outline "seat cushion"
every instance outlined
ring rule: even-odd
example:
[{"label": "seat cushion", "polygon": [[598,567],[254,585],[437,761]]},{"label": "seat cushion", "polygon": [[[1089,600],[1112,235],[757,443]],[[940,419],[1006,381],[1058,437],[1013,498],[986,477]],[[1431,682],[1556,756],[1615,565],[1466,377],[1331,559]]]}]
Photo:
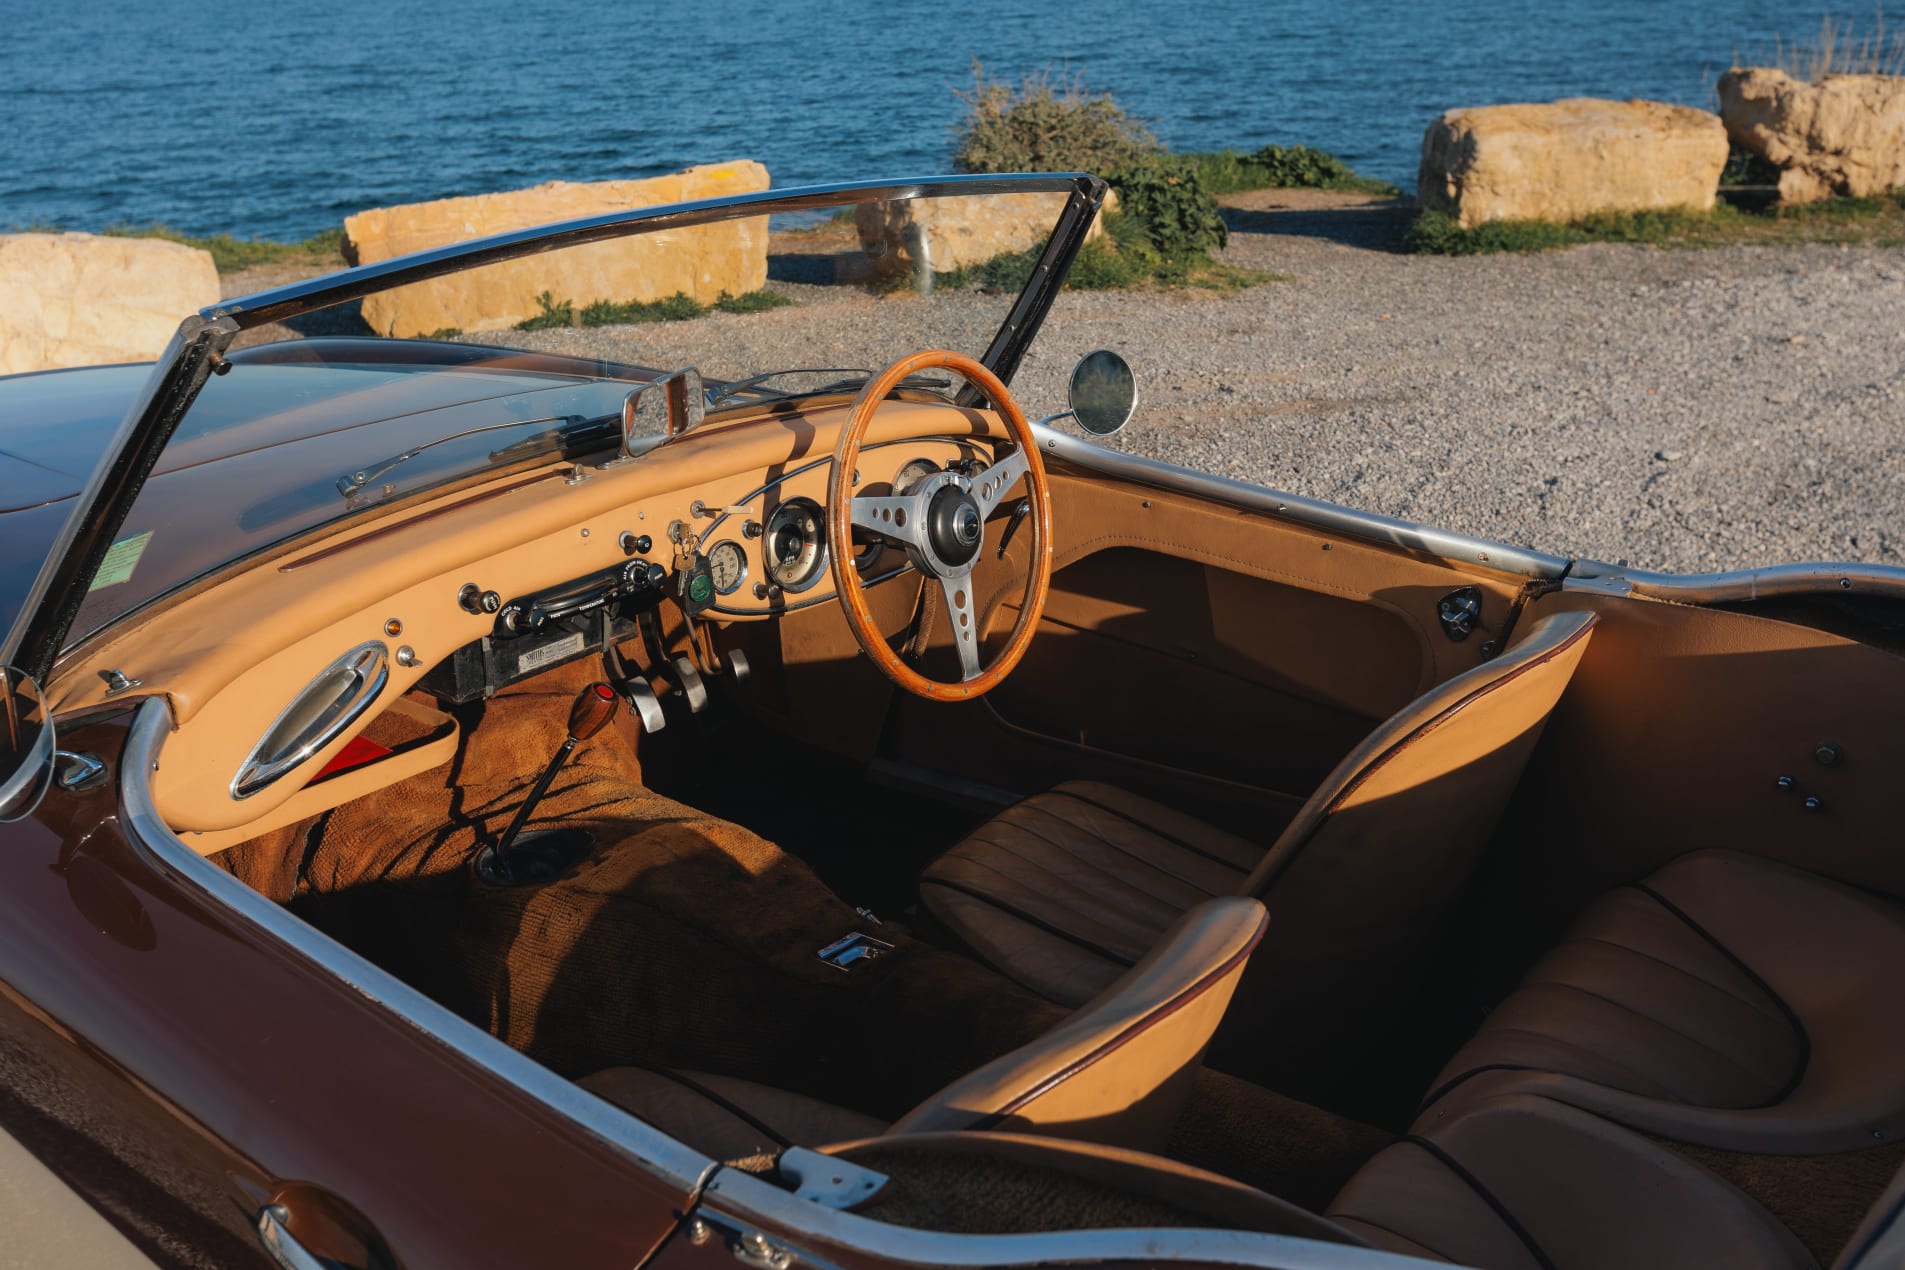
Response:
[{"label": "seat cushion", "polygon": [[1431,1091],[1425,1114],[1479,1082],[1489,1093],[1510,1087],[1534,1090],[1676,1140],[1743,1152],[1821,1154],[1861,1149],[1905,1132],[1905,925],[1905,910],[1892,902],[1772,861],[1725,850],[1686,854],[1642,883],[1614,891],[1592,905],[1449,1063]]},{"label": "seat cushion", "polygon": [[1048,999],[1073,1007],[1090,1000],[1148,953],[1169,926],[1191,907],[1216,896],[1237,894],[1263,848],[1166,807],[1104,784],[1081,781],[1063,784],[1009,808],[935,861],[921,878],[921,896],[927,908],[991,965]]},{"label": "seat cushion", "polygon": [[754,1162],[773,1157],[790,1145],[813,1147],[871,1137],[886,1131],[883,1121],[807,1097],[734,1078],[691,1072],[666,1072],[634,1067],[606,1069],[580,1079],[577,1084],[687,1145],[726,1162]]},{"label": "seat cushion", "polygon": [[1461,1116],[1380,1152],[1350,1180],[1326,1214],[1340,1226],[1380,1248],[1493,1270],[1595,1270],[1614,1266],[1772,1268],[1815,1267],[1811,1254],[1771,1214],[1724,1180],[1636,1133],[1572,1107],[1524,1094],[1509,1094],[1469,1106]]}]

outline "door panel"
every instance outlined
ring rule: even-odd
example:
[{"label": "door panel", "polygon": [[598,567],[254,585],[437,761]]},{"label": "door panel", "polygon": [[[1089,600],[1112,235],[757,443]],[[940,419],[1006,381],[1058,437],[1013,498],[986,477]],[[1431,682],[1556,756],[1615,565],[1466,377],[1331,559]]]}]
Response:
[{"label": "door panel", "polygon": [[1038,636],[1018,670],[988,700],[1003,721],[1032,735],[1209,775],[1302,799],[1371,728],[1413,696],[1424,666],[1420,641],[1404,620],[1387,608],[1245,575],[1141,548],[1112,548],[1083,558],[1056,573]]},{"label": "door panel", "polygon": [[[948,706],[897,696],[881,752],[909,768],[975,782],[1022,797],[1072,777],[1106,780],[1196,813],[1267,844],[1336,761],[1381,721],[1433,684],[1480,663],[1484,647],[1504,630],[1523,579],[1365,541],[1335,537],[1278,518],[1167,491],[1114,482],[1053,466],[1054,582],[1041,627],[1024,660],[1000,688],[976,704]],[[974,577],[982,627],[993,650],[1017,618],[1030,549],[1022,533],[999,560],[989,546]],[[1481,596],[1481,622],[1467,641],[1450,641],[1436,617],[1442,596],[1471,585]],[[986,541],[997,543],[1002,525],[994,521]]]}]

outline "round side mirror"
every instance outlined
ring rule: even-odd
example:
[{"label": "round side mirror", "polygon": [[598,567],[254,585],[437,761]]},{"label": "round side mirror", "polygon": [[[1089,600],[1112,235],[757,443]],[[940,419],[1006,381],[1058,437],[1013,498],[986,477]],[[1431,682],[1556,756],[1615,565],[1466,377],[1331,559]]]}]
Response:
[{"label": "round side mirror", "polygon": [[1121,355],[1108,349],[1100,349],[1084,355],[1074,368],[1069,385],[1069,402],[1073,416],[1081,427],[1093,434],[1103,436],[1117,432],[1127,423],[1135,411],[1137,400],[1135,376],[1131,367]]},{"label": "round side mirror", "polygon": [[36,681],[10,666],[0,667],[0,824],[18,820],[34,812],[51,783],[54,769],[55,728]]}]

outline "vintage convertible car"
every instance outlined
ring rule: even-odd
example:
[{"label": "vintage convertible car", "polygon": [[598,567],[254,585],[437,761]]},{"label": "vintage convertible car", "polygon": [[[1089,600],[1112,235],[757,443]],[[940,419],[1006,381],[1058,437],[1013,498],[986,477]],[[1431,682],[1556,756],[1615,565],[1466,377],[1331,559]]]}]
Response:
[{"label": "vintage convertible car", "polygon": [[[1879,1266],[1905,1258],[1905,856],[1898,849],[1905,571],[1835,564],[1691,577],[1644,573],[1487,542],[1131,457],[1096,440],[1135,408],[1136,378],[1114,351],[1077,362],[1071,413],[1031,424],[1008,387],[1095,218],[1106,186],[1084,175],[837,186],[633,211],[447,247],[236,300],[187,318],[160,363],[0,379],[0,665],[0,1113],[16,1175],[43,1187],[64,1239],[98,1228],[86,1257],[212,1266],[1015,1266],[1065,1262],[1300,1267]],[[528,321],[529,328],[398,338],[433,303],[509,293],[558,261],[642,260],[655,277],[689,277],[711,250],[757,251],[765,234],[796,308],[624,331]],[[947,268],[973,228],[1027,217],[1047,228],[1011,269]]]}]

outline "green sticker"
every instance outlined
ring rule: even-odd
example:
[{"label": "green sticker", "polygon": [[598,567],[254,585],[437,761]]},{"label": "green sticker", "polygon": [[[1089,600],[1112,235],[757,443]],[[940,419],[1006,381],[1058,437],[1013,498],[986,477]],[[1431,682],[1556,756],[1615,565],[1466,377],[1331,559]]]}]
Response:
[{"label": "green sticker", "polygon": [[154,532],[148,531],[142,534],[115,542],[105,555],[88,589],[92,591],[128,581],[152,538]]},{"label": "green sticker", "polygon": [[711,580],[706,574],[697,574],[690,579],[689,588],[689,595],[692,602],[703,603],[711,599],[713,594],[713,585]]}]

